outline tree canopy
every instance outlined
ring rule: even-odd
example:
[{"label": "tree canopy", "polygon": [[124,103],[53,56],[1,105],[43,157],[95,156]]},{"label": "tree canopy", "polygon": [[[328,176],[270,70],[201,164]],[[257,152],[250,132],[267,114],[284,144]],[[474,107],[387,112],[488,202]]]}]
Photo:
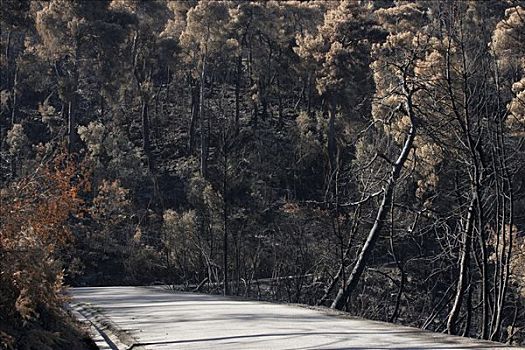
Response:
[{"label": "tree canopy", "polygon": [[463,1],[239,1],[183,0],[23,1],[5,0],[1,9],[0,152],[0,344],[8,349],[89,348],[88,342],[62,307],[64,286],[166,283],[187,289],[328,306],[368,318],[405,324],[435,331],[519,344],[525,341],[525,35],[525,2],[517,0]]}]

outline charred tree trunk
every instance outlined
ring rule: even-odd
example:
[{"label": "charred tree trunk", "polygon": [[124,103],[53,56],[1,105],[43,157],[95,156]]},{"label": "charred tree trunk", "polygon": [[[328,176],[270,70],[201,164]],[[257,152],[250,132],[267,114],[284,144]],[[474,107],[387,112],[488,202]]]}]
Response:
[{"label": "charred tree trunk", "polygon": [[[401,275],[400,280],[398,292],[396,297],[396,301],[393,312],[389,319],[389,322],[393,323],[398,319],[399,313],[402,298],[404,291],[406,280],[406,275],[403,263],[398,255],[394,246],[394,198],[392,198],[390,209],[390,215],[391,223],[389,241],[390,246],[390,250],[395,263]],[[411,231],[413,231],[416,225],[418,217],[417,216]]]},{"label": "charred tree trunk", "polygon": [[333,173],[337,168],[336,159],[336,151],[337,147],[336,143],[335,126],[336,110],[335,101],[331,101],[329,108],[329,114],[327,142],[328,153],[330,169],[330,177]]},{"label": "charred tree trunk", "polygon": [[191,118],[189,128],[188,148],[188,152],[190,155],[194,153],[195,149],[195,130],[198,117],[199,119],[200,97],[199,99],[200,93],[200,84],[197,83],[196,85],[192,87],[191,96]]},{"label": "charred tree trunk", "polygon": [[489,275],[488,262],[488,257],[486,239],[484,232],[484,225],[483,221],[484,213],[483,207],[480,198],[481,195],[478,190],[476,197],[478,198],[477,203],[478,229],[478,241],[481,253],[481,271],[482,293],[482,333],[481,335],[482,339],[488,339],[489,335],[489,283],[488,279]]},{"label": "charred tree trunk", "polygon": [[341,264],[336,275],[332,280],[326,289],[323,295],[319,300],[316,305],[322,305],[328,298],[328,297],[338,283],[342,277],[343,273],[345,267],[344,264]]},{"label": "charred tree trunk", "polygon": [[310,118],[313,118],[312,111],[312,94],[313,96],[312,89],[312,73],[310,73],[308,74],[307,83],[307,113]]},{"label": "charred tree trunk", "polygon": [[[496,270],[495,278],[496,294],[494,298],[494,304],[492,328],[490,336],[490,340],[499,340],[500,336],[503,313],[505,306],[505,301],[508,288],[511,271],[511,261],[514,242],[513,243],[514,209],[514,199],[511,175],[507,163],[507,158],[506,147],[503,140],[503,126],[500,119],[498,126],[497,135],[497,151],[501,169],[503,169],[501,189],[502,194],[500,231],[501,235],[501,248],[496,245],[496,254],[499,255],[499,275]],[[507,242],[507,229],[509,232]],[[501,251],[500,255],[497,251]]]},{"label": "charred tree trunk", "polygon": [[74,105],[74,98],[68,102],[68,152],[71,153],[75,152],[76,142],[77,137],[76,126],[77,123],[75,114]]},{"label": "charred tree trunk", "polygon": [[278,107],[278,126],[281,127],[283,126],[284,120],[283,104],[283,100],[281,90],[280,79],[277,79],[277,87]]},{"label": "charred tree trunk", "polygon": [[199,115],[200,137],[200,172],[203,178],[207,178],[208,160],[208,134],[209,132],[205,118],[204,104],[205,100],[205,90],[206,68],[206,55],[204,55],[202,61],[202,66],[200,87],[199,108]]},{"label": "charred tree trunk", "polygon": [[[347,242],[345,251],[342,258],[340,266],[336,275],[332,280],[326,289],[323,295],[316,304],[321,305],[326,301],[333,290],[338,283],[341,279],[345,279],[345,270],[347,266],[348,257],[350,253],[352,247],[352,243],[353,237],[357,231],[359,225],[358,223],[360,212],[361,205],[358,205],[354,213],[353,218],[353,223],[350,235]],[[346,281],[341,284],[343,289]]]},{"label": "charred tree trunk", "polygon": [[466,226],[462,236],[463,240],[461,252],[460,264],[460,268],[456,290],[456,293],[452,308],[447,321],[447,332],[450,334],[456,334],[456,326],[465,292],[468,281],[468,272],[470,260],[470,253],[472,234],[474,223],[474,212],[477,198],[474,195],[470,202],[468,209]]},{"label": "charred tree trunk", "polygon": [[7,74],[9,74],[10,53],[11,41],[12,36],[12,32],[10,29],[7,34],[5,50],[5,56],[7,67]]},{"label": "charred tree trunk", "polygon": [[234,129],[235,135],[238,135],[240,130],[240,89],[242,69],[242,57],[240,54],[237,59],[237,66],[235,86],[235,114]]},{"label": "charred tree trunk", "polygon": [[473,288],[471,284],[470,283],[468,287],[467,302],[467,313],[465,319],[465,327],[462,334],[463,337],[468,337],[470,333],[471,328],[472,314],[473,309],[472,304],[472,292]]},{"label": "charred tree trunk", "polygon": [[143,96],[142,107],[141,118],[142,124],[143,150],[148,162],[148,166],[150,170],[153,168],[153,163],[151,157],[150,131],[149,118],[149,104],[146,98]]},{"label": "charred tree trunk", "polygon": [[15,66],[14,71],[15,69],[14,75],[12,93],[12,99],[11,118],[11,125],[14,125],[16,122],[16,117],[18,105],[18,72],[19,70],[15,61]]},{"label": "charred tree trunk", "polygon": [[268,102],[265,90],[258,90],[261,91],[261,103],[262,111],[261,116],[263,121],[266,121],[268,117]]},{"label": "charred tree trunk", "polygon": [[227,178],[228,174],[227,169],[227,156],[228,154],[226,142],[226,138],[224,135],[223,140],[223,160],[224,164],[223,173],[223,187],[222,185],[223,199],[223,263],[224,276],[223,285],[223,295],[229,295],[228,255],[228,216],[227,187]]},{"label": "charred tree trunk", "polygon": [[166,88],[166,101],[169,105],[170,99],[170,94],[171,76],[171,72],[169,66],[168,66],[166,70],[167,75]]},{"label": "charred tree trunk", "polygon": [[352,293],[356,288],[368,261],[369,257],[372,252],[379,237],[387,216],[392,198],[394,188],[406,161],[413,147],[414,140],[416,133],[416,120],[412,102],[412,92],[406,92],[405,108],[411,124],[400,154],[392,166],[391,173],[387,182],[386,186],[383,190],[383,197],[373,225],[369,232],[367,239],[362,247],[351,273],[347,280],[346,288],[340,288],[338,293],[331,306],[334,309],[341,309],[346,306],[351,297]]}]

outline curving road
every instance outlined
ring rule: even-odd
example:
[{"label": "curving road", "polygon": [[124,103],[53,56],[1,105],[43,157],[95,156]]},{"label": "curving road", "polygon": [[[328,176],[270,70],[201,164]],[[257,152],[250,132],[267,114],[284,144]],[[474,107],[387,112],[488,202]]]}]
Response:
[{"label": "curving road", "polygon": [[251,349],[510,349],[501,344],[486,342],[422,331],[418,329],[341,316],[329,310],[315,310],[300,306],[250,301],[242,301],[211,295],[183,293],[174,293],[159,287],[87,287],[71,289],[73,306],[79,318],[89,320],[98,335],[100,347],[107,349],[240,349],[244,350]]}]

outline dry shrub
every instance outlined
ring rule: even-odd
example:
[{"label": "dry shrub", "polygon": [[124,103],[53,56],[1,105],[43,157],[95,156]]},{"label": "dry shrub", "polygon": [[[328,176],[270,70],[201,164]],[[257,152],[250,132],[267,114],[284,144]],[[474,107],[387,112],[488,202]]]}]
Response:
[{"label": "dry shrub", "polygon": [[36,349],[61,349],[67,338],[75,339],[71,335],[76,332],[74,326],[63,308],[65,297],[63,293],[63,272],[58,252],[67,248],[72,241],[72,237],[69,227],[70,221],[82,214],[83,201],[80,194],[87,188],[87,181],[82,169],[69,157],[62,155],[57,157],[46,165],[39,167],[31,174],[7,185],[0,193],[0,267],[0,340],[5,348]]}]

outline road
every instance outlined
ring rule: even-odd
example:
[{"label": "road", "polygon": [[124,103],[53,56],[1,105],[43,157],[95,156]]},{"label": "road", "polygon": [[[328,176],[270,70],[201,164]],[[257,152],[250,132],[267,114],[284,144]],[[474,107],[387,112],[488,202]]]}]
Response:
[{"label": "road", "polygon": [[241,350],[256,349],[510,349],[501,344],[479,341],[423,331],[418,329],[342,316],[329,310],[314,310],[301,306],[237,300],[218,296],[188,293],[175,293],[159,287],[87,287],[83,288],[72,288],[72,306],[91,322],[107,342],[107,349],[215,349]]}]

